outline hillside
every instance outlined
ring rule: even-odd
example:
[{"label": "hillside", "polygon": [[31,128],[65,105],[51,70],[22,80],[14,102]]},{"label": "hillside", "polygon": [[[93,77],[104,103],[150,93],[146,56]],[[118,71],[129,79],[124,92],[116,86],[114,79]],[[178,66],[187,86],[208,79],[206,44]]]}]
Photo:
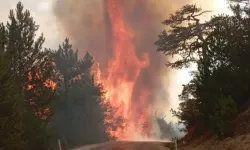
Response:
[{"label": "hillside", "polygon": [[207,132],[204,134],[195,139],[191,140],[191,141],[185,145],[183,141],[179,146],[179,149],[182,150],[246,150],[250,149],[250,109],[249,107],[246,111],[239,115],[235,121],[234,122],[234,135],[231,137],[225,138],[227,139],[219,140],[215,135],[210,132]]}]

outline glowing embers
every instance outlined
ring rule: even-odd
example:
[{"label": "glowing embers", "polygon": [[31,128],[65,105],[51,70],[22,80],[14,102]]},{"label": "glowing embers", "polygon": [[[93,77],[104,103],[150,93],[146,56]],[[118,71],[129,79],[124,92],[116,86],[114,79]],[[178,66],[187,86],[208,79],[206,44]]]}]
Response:
[{"label": "glowing embers", "polygon": [[[56,89],[57,83],[53,81],[48,79],[49,80],[47,80],[43,83],[45,87],[49,88],[53,91],[57,90]],[[42,80],[42,76],[37,73],[36,73],[34,77],[34,80]],[[28,80],[31,81],[33,80],[32,73],[30,72],[28,72]],[[34,88],[34,85],[30,84],[28,84],[26,88],[28,90],[30,90]]]}]

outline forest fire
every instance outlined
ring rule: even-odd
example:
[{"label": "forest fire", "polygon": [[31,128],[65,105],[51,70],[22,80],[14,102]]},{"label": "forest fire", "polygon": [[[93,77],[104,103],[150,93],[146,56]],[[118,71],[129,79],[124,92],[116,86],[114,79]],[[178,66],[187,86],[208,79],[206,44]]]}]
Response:
[{"label": "forest fire", "polygon": [[68,36],[73,42],[75,47],[79,50],[79,55],[83,56],[88,51],[94,57],[99,69],[95,75],[97,80],[101,82],[106,93],[105,100],[113,106],[114,110],[119,109],[113,117],[113,114],[106,120],[108,124],[113,124],[115,118],[124,117],[126,125],[125,130],[123,126],[114,131],[111,127],[108,131],[119,140],[123,139],[130,140],[135,140],[158,139],[160,138],[158,129],[152,121],[156,110],[164,113],[168,112],[171,106],[170,100],[176,100],[171,91],[176,91],[175,87],[171,85],[169,77],[171,76],[172,72],[166,68],[165,64],[166,58],[159,53],[156,53],[154,43],[158,35],[163,28],[161,21],[165,19],[168,15],[186,2],[186,0],[177,0],[174,2],[168,0],[91,0],[77,1],[79,0],[56,0],[54,9],[54,13],[57,19],[57,23],[64,33],[63,34]]},{"label": "forest fire", "polygon": [[[43,83],[45,87],[49,88],[53,91],[57,90],[56,89],[56,87],[57,83],[53,81],[48,79],[49,80],[47,80]],[[37,73],[35,75],[35,80],[41,80],[42,78],[42,76]],[[33,80],[32,74],[30,71],[28,74],[28,80],[31,81]],[[28,90],[29,90],[33,89],[33,85],[32,84],[28,84],[26,88]]]},{"label": "forest fire", "polygon": [[[135,86],[136,81],[141,73],[142,69],[146,68],[149,64],[149,58],[145,52],[143,55],[143,60],[140,60],[136,55],[136,50],[132,42],[133,36],[128,26],[126,26],[124,15],[122,7],[117,0],[108,0],[107,5],[108,13],[110,20],[112,28],[112,41],[113,57],[109,63],[108,76],[105,82],[105,88],[107,91],[106,98],[108,99],[112,106],[120,108],[115,114],[115,118],[121,116],[128,120],[128,126],[125,131],[119,129],[114,132],[114,136],[120,139],[126,138],[126,132],[142,132],[141,128],[138,128],[140,124],[146,123],[148,117],[147,114],[148,111],[139,114],[137,110],[133,110],[132,98]],[[142,91],[146,89],[139,89],[138,93],[142,92],[144,94],[138,97],[137,101],[140,101],[141,107],[140,109],[144,109],[143,105],[143,101],[147,98],[147,91]]]},{"label": "forest fire", "polygon": [[[26,90],[28,91],[32,91],[36,96],[40,96],[40,93],[35,89],[34,84],[32,84],[32,81],[38,80],[42,81],[42,76],[38,73],[36,73],[33,77],[31,72],[28,72],[28,79],[31,83],[30,83],[26,86]],[[38,108],[40,109],[36,110],[35,115],[42,119],[42,120],[46,120],[51,114],[51,112],[50,108],[46,107],[48,108]],[[55,92],[57,84],[57,83],[49,79],[47,80],[43,83],[45,89],[46,88],[47,88],[53,91],[54,92]],[[30,99],[30,105],[32,106],[36,106],[36,102],[32,99]]]}]

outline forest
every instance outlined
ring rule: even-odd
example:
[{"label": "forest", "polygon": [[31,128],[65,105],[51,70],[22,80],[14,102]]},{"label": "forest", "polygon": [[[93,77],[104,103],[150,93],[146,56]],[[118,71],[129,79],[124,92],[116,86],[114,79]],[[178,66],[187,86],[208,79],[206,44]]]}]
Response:
[{"label": "forest", "polygon": [[184,85],[182,92],[179,96],[180,103],[178,110],[172,110],[173,115],[178,118],[180,123],[185,125],[186,138],[202,135],[205,131],[210,130],[221,138],[225,138],[234,134],[233,123],[237,116],[248,108],[250,103],[250,78],[249,74],[250,66],[249,60],[250,54],[250,9],[249,0],[229,0],[231,14],[223,14],[212,16],[208,21],[202,21],[202,15],[211,12],[202,10],[195,5],[185,5],[178,11],[173,14],[167,19],[162,22],[166,28],[159,36],[158,40],[155,43],[157,47],[157,51],[169,56],[182,56],[179,60],[172,62],[167,62],[166,66],[178,69],[192,65],[197,65],[197,70],[191,72],[192,79],[188,84]]},{"label": "forest", "polygon": [[[97,84],[94,79],[94,75],[91,72],[91,68],[94,62],[92,57],[87,51],[83,58],[79,58],[77,50],[73,50],[72,46],[68,38],[55,50],[44,48],[43,44],[45,40],[44,35],[36,36],[39,27],[35,22],[29,11],[25,9],[20,1],[15,10],[11,10],[9,16],[9,20],[6,24],[0,23],[0,119],[0,149],[9,150],[19,149],[22,150],[33,150],[58,149],[57,140],[60,139],[63,148],[70,148],[93,143],[103,142],[115,138],[107,132],[110,129],[115,129],[119,123],[104,121],[108,113],[113,114],[115,110],[111,108],[108,102],[103,103],[103,97],[104,91],[101,84]],[[116,120],[122,122],[119,118]]]},{"label": "forest", "polygon": [[[57,149],[57,140],[61,139],[63,148],[70,148],[95,143],[99,143],[115,139],[108,131],[124,127],[124,118],[117,118],[111,122],[104,121],[117,110],[105,101],[103,85],[95,81],[95,75],[91,72],[94,62],[93,56],[87,52],[83,58],[79,58],[78,51],[74,50],[68,38],[54,50],[43,46],[45,39],[43,35],[37,36],[38,27],[29,11],[25,9],[20,1],[14,10],[10,10],[8,23],[0,23],[0,138],[0,149],[9,150],[17,149],[24,150],[34,150]],[[180,130],[187,132],[186,136],[198,136],[209,129],[222,138],[234,135],[233,122],[240,113],[247,109],[250,103],[250,54],[250,9],[249,0],[230,0],[231,15],[223,14],[213,16],[208,20],[202,22],[202,16],[210,12],[199,8],[195,5],[185,5],[162,22],[166,29],[162,31],[155,43],[156,51],[168,56],[181,56],[177,61],[166,62],[166,66],[176,69],[187,68],[191,65],[197,65],[197,70],[191,72],[192,79],[188,84],[184,85],[179,97],[180,103],[178,110],[172,110],[173,115],[179,119],[179,123],[186,127]],[[166,129],[167,124],[162,131],[168,132],[172,129]]]}]

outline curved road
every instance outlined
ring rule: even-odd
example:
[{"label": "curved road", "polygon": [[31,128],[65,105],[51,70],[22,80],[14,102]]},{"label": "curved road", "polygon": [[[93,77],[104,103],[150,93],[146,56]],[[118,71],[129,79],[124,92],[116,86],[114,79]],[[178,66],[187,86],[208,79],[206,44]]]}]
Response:
[{"label": "curved road", "polygon": [[164,146],[164,143],[162,142],[129,142],[125,141],[123,142],[110,142],[101,144],[97,144],[74,149],[75,150],[172,150]]}]

